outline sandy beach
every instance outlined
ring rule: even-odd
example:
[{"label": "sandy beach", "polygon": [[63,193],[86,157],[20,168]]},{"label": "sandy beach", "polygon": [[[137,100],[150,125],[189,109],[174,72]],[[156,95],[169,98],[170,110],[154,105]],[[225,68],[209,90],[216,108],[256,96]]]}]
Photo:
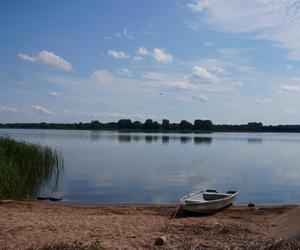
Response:
[{"label": "sandy beach", "polygon": [[[295,210],[296,206],[292,205],[276,206],[260,206],[252,208],[244,206],[233,206],[209,216],[198,216],[180,213],[172,222],[169,232],[165,233],[176,207],[171,205],[80,205],[45,202],[15,202],[0,205],[0,249],[70,249],[79,243],[85,245],[98,241],[102,249],[260,249],[283,249],[285,243],[287,249],[298,249],[290,248],[291,244],[287,242],[282,242],[272,231],[275,226],[273,221]],[[160,236],[166,236],[167,240],[164,246],[154,246],[155,239]]]}]

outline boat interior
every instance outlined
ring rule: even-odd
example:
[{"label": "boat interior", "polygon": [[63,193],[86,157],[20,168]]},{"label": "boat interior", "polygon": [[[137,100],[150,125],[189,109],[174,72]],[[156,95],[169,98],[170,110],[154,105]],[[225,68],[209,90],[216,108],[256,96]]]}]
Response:
[{"label": "boat interior", "polygon": [[207,201],[212,200],[222,199],[223,198],[228,197],[228,194],[224,194],[212,193],[203,193],[203,199]]},{"label": "boat interior", "polygon": [[236,193],[238,191],[229,191],[226,193],[219,193],[215,190],[206,190],[203,192],[199,192],[201,193],[194,194],[186,198],[185,201],[188,203],[193,203],[199,201],[208,201],[222,199],[227,197],[231,195]]}]

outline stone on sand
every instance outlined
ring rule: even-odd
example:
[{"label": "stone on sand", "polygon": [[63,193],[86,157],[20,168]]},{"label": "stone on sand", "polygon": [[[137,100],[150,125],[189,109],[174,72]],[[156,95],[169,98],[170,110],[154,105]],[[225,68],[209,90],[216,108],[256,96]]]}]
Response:
[{"label": "stone on sand", "polygon": [[157,246],[162,246],[166,243],[167,239],[165,236],[161,236],[157,238],[156,239],[154,244]]}]

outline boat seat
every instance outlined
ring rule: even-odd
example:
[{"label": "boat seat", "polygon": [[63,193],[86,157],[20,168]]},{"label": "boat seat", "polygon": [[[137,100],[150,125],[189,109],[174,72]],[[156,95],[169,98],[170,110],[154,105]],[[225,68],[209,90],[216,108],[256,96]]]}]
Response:
[{"label": "boat seat", "polygon": [[217,193],[217,190],[212,189],[208,189],[204,191],[207,192]]},{"label": "boat seat", "polygon": [[221,199],[227,197],[227,195],[225,194],[207,193],[204,193],[203,196],[204,200],[208,201],[211,200]]}]

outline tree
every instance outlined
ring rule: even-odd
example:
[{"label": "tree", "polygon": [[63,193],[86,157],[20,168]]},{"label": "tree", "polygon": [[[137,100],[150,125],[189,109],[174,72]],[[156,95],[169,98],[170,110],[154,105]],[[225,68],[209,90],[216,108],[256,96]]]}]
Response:
[{"label": "tree", "polygon": [[132,128],[132,121],[129,119],[120,119],[117,124],[118,124],[118,128],[121,129],[127,129]]},{"label": "tree", "polygon": [[251,131],[258,131],[256,132],[262,131],[263,125],[261,122],[249,122],[247,125],[247,129]]},{"label": "tree", "polygon": [[149,128],[149,130],[153,129],[153,123],[152,119],[147,119],[143,125],[143,128],[148,130]]},{"label": "tree", "polygon": [[193,127],[193,125],[189,122],[185,120],[182,120],[179,124],[179,128],[183,130],[190,129],[194,128]]},{"label": "tree", "polygon": [[91,121],[90,125],[91,129],[100,129],[101,127],[101,123],[97,120],[93,120],[95,121]]},{"label": "tree", "polygon": [[197,130],[202,130],[203,128],[203,120],[197,119],[194,121],[194,129]]},{"label": "tree", "polygon": [[209,120],[204,120],[203,123],[203,129],[206,130],[212,130],[213,128],[213,123]]},{"label": "tree", "polygon": [[135,129],[140,129],[144,126],[143,125],[140,121],[135,121],[132,123],[132,127]]},{"label": "tree", "polygon": [[161,126],[157,121],[154,121],[152,127],[152,129],[157,130],[159,130]]},{"label": "tree", "polygon": [[194,121],[194,129],[197,130],[212,130],[213,126],[213,123],[209,120],[202,120],[198,119]]},{"label": "tree", "polygon": [[163,119],[162,122],[162,128],[165,129],[169,129],[170,125],[170,124],[169,120],[165,119]]}]

